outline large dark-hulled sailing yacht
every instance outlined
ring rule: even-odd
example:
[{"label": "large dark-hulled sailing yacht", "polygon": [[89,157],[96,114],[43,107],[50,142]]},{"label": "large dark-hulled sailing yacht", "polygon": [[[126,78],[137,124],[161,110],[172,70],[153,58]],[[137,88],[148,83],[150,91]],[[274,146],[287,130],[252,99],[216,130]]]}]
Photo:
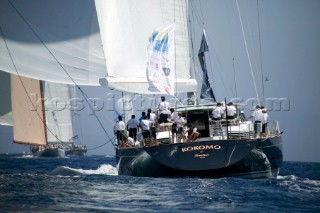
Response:
[{"label": "large dark-hulled sailing yacht", "polygon": [[[208,177],[218,177],[233,176],[249,178],[256,178],[277,177],[283,160],[282,148],[282,141],[278,123],[270,126],[268,135],[264,137],[256,137],[254,133],[254,126],[252,122],[244,119],[238,105],[235,119],[223,119],[217,122],[211,118],[213,108],[216,107],[216,101],[208,79],[204,53],[208,50],[205,33],[203,34],[200,50],[198,55],[203,73],[203,82],[200,94],[201,98],[211,99],[213,103],[205,105],[200,105],[196,103],[175,105],[175,111],[181,112],[187,124],[196,126],[200,136],[196,140],[192,141],[171,137],[172,123],[160,124],[168,127],[167,132],[158,126],[157,139],[157,145],[150,145],[130,147],[117,147],[116,152],[117,169],[120,175],[144,176],[149,177],[187,176]],[[113,73],[113,63],[117,63],[117,56],[113,55],[108,59],[113,60],[109,71],[113,74],[106,78],[109,87],[121,90],[147,94],[151,91],[174,96],[173,89],[177,93],[191,93],[197,90],[197,84],[192,73],[192,60],[189,54],[190,49],[188,14],[188,1],[172,1],[171,4],[157,5],[140,5],[146,7],[143,11],[149,11],[153,8],[153,18],[159,15],[160,19],[145,19],[147,13],[136,14],[135,19],[128,21],[125,16],[114,17],[121,25],[113,26],[116,33],[125,28],[135,29],[134,34],[138,44],[149,38],[147,49],[148,58],[147,63],[147,74],[148,84],[143,92],[143,83],[138,81],[140,75],[138,71],[130,74],[131,78],[126,79],[121,78],[121,72],[129,71],[131,67],[122,66],[124,70],[115,69]],[[110,7],[106,14],[123,14],[125,9],[118,7]],[[148,30],[150,36],[143,31],[149,26],[155,27]],[[113,33],[109,32],[107,40],[112,38]],[[136,44],[128,44],[132,50]],[[129,54],[123,56],[128,60]],[[143,18],[145,25],[141,25]],[[141,74],[145,75],[144,69]],[[127,1],[128,5],[133,4]]]}]

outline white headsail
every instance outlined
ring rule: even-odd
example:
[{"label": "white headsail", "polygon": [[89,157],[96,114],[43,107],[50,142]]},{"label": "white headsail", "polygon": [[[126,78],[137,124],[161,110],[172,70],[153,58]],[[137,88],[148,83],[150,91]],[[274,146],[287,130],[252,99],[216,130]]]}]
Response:
[{"label": "white headsail", "polygon": [[49,82],[44,82],[45,85],[44,90],[45,105],[44,103],[46,119],[47,135],[47,139],[48,143],[57,143],[62,142],[67,143],[71,140],[73,136],[72,119],[71,111],[70,107],[71,89],[70,90],[71,85],[51,83]]}]

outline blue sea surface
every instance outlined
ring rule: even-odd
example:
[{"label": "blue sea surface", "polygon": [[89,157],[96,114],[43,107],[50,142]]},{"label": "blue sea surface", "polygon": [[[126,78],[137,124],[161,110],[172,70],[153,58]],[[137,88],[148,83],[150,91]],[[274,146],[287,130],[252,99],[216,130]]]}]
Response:
[{"label": "blue sea surface", "polygon": [[205,178],[153,178],[118,176],[114,156],[100,156],[53,158],[35,158],[30,156],[14,155],[0,155],[0,212],[190,212],[316,212],[320,212],[320,163],[290,162],[284,162],[279,177],[275,179],[258,179],[224,178],[215,179]]}]

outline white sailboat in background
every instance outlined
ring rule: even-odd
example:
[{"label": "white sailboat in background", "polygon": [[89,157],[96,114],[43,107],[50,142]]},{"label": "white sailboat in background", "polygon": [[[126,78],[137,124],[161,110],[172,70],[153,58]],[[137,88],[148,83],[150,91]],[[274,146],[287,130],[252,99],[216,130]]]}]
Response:
[{"label": "white sailboat in background", "polygon": [[[41,81],[24,77],[13,75],[11,75],[11,79],[10,88],[6,88],[11,100],[12,106],[10,110],[12,114],[13,138],[13,142],[18,144],[31,145],[31,150],[34,156],[43,157],[64,157],[65,155],[63,143],[72,136],[72,124],[64,122],[63,119],[67,119],[66,110],[63,113],[63,118],[58,119],[52,110],[49,111],[49,106],[45,100],[44,95],[50,96],[48,93],[48,88],[45,90]],[[59,90],[63,92],[63,94],[69,94],[61,90],[61,86],[55,91]],[[49,87],[48,82],[45,86]]]},{"label": "white sailboat in background", "polygon": [[[35,100],[29,100],[31,94],[41,97],[40,82],[36,79],[59,83],[77,83],[87,85],[98,85],[100,76],[104,76],[105,64],[95,11],[94,2],[86,1],[78,5],[76,1],[63,2],[54,1],[46,3],[39,1],[28,2],[14,1],[0,1],[0,8],[0,70],[16,75],[28,77],[22,81],[15,80],[15,85],[11,85],[15,90],[19,86],[23,88],[30,84],[30,88],[21,89],[16,94],[25,95],[24,99],[12,96],[12,100],[16,106],[24,106],[24,112],[14,116],[17,122],[13,122],[14,130],[14,141],[26,145],[44,146],[48,143],[69,143],[72,148],[70,141],[73,137],[72,132],[70,115],[59,115],[56,110],[44,115],[45,108]],[[11,114],[10,87],[1,91],[6,104],[1,105],[0,123],[10,123]],[[68,94],[67,90],[61,94],[63,85],[58,86],[52,83],[47,89],[47,96],[53,98],[59,98]],[[59,147],[59,157],[64,155],[63,149]],[[37,107],[38,113],[32,113],[33,105]],[[52,129],[44,127],[46,120]],[[86,153],[86,148],[81,146],[81,153]],[[48,92],[54,90],[53,95]],[[4,81],[11,78],[7,76]],[[46,10],[52,11],[48,14]]]},{"label": "white sailboat in background", "polygon": [[67,85],[70,96],[69,103],[68,101],[70,116],[71,116],[72,130],[73,134],[72,135],[70,139],[69,137],[69,142],[65,143],[64,148],[65,146],[65,154],[68,156],[86,156],[87,154],[87,145],[82,143],[82,129],[81,120],[80,118],[81,114],[77,111],[76,111],[72,105],[72,103],[76,100],[77,100],[76,90],[76,86],[74,85]]},{"label": "white sailboat in background", "polygon": [[35,156],[43,157],[41,156],[55,157],[59,156],[64,158],[64,148],[57,146],[48,144],[47,131],[46,115],[45,111],[43,86],[41,81],[29,78],[13,75],[11,75],[11,91],[12,107],[13,129],[14,134],[13,137],[13,142],[18,144],[33,145],[31,150]]},{"label": "white sailboat in background", "polygon": [[31,149],[35,156],[48,157],[48,156],[55,157],[63,157],[67,154],[65,151],[66,147],[72,147],[72,144],[70,140],[74,137],[73,136],[72,113],[70,107],[71,93],[70,86],[66,84],[59,84],[47,82],[43,82],[44,106],[44,110],[46,126],[47,144],[45,147],[41,147],[37,146]]},{"label": "white sailboat in background", "polygon": [[[63,157],[70,152],[74,155],[85,156],[87,149],[83,146],[79,146],[73,143],[74,136],[72,120],[72,112],[70,106],[71,97],[73,90],[73,86],[65,84],[58,84],[46,82],[42,82],[38,80],[7,74],[1,71],[0,80],[3,90],[3,96],[6,101],[1,108],[3,112],[0,117],[2,125],[8,125],[13,126],[13,142],[20,144],[31,145],[30,149],[34,156],[43,157]],[[65,155],[65,149],[68,151]]]}]

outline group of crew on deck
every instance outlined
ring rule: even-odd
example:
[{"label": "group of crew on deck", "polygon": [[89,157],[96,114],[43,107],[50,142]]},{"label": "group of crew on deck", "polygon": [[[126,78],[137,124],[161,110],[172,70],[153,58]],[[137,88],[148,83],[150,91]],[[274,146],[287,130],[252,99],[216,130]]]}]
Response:
[{"label": "group of crew on deck", "polygon": [[[247,118],[243,118],[243,120],[248,120],[252,118],[254,118],[254,137],[267,137],[268,135],[268,122],[269,118],[267,113],[267,109],[262,106],[258,105],[256,105],[256,107],[252,115]],[[217,103],[216,107],[213,109],[212,114],[212,120],[215,125],[220,125],[220,120],[224,119],[229,122],[227,123],[234,124],[236,121],[237,115],[237,111],[235,106],[234,106],[232,102],[229,102],[226,107],[223,102],[221,103]]]},{"label": "group of crew on deck", "polygon": [[[118,147],[148,146],[153,146],[158,145],[157,138],[156,140],[157,131],[169,131],[171,128],[171,143],[178,142],[185,142],[196,141],[200,137],[200,133],[197,130],[196,126],[190,124],[186,129],[186,121],[182,116],[182,112],[177,112],[172,108],[170,106],[169,102],[166,101],[164,96],[161,97],[161,102],[158,107],[157,111],[153,112],[149,108],[147,112],[148,113],[142,112],[141,116],[137,121],[135,115],[131,115],[131,120],[130,118],[126,124],[121,116],[118,117],[118,121],[113,129],[117,137]],[[230,122],[230,124],[234,124],[237,119],[237,110],[231,101],[225,107],[223,103],[218,103],[212,112],[211,118],[214,123],[218,123],[223,119]],[[255,121],[254,125],[255,137],[259,136],[266,137],[267,135],[267,129],[268,117],[266,109],[257,104],[254,113],[245,120],[247,120],[253,117]],[[137,132],[141,131],[143,138],[140,144],[137,140]],[[259,130],[258,126],[262,124],[262,131]]]},{"label": "group of crew on deck", "polygon": [[[139,143],[139,146],[153,146],[158,145],[156,137],[156,133],[157,129],[160,131],[167,131],[171,129],[171,142],[173,143],[175,140],[175,136],[177,136],[176,141],[183,142],[195,141],[200,135],[195,126],[189,124],[188,128],[185,128],[186,122],[182,116],[182,112],[175,112],[174,108],[171,108],[169,102],[166,101],[164,96],[161,97],[161,102],[158,107],[156,113],[149,109],[147,110],[147,114],[143,111],[138,121],[135,116],[136,115],[131,115],[131,119],[129,119],[127,123],[124,122],[122,116],[118,116],[118,121],[114,128],[114,132],[117,137],[118,147],[130,147],[135,146]],[[140,130],[144,139],[140,142],[137,142],[137,134]],[[127,136],[127,132],[130,134]]]}]

